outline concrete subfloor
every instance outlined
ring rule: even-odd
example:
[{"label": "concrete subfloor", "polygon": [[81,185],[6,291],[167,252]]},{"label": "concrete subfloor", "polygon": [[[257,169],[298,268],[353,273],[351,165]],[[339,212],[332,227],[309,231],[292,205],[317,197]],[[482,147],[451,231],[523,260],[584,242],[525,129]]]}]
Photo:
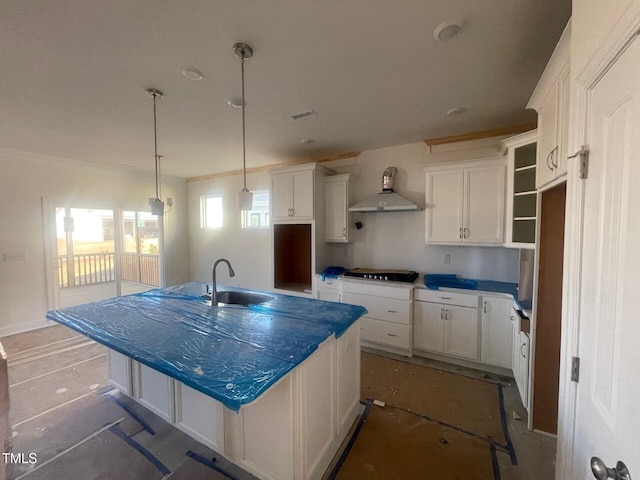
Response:
[{"label": "concrete subfloor", "polygon": [[[70,437],[65,444],[58,443],[56,452],[50,452],[47,465],[42,461],[35,465],[9,469],[11,480],[27,480],[70,478],[103,479],[114,478],[136,478],[134,471],[114,468],[114,457],[104,456],[106,450],[116,456],[123,446],[114,433],[120,430],[140,448],[161,463],[170,473],[146,464],[145,458],[138,458],[141,466],[156,474],[148,478],[175,479],[222,479],[230,477],[221,474],[211,467],[218,467],[239,480],[254,480],[253,476],[227,461],[222,457],[189,437],[143,407],[115,391],[94,392],[36,417],[31,430],[37,432],[32,441],[45,442],[47,433],[55,432],[54,426],[66,419],[93,418],[93,422],[99,420],[106,425],[96,423],[89,428],[88,420],[83,421],[78,431],[61,429]],[[527,430],[527,413],[522,404],[513,379],[481,371],[417,357],[410,359],[373,351],[378,354],[459,374],[498,382],[503,385],[505,411],[509,432],[517,456],[517,465],[504,453],[498,454],[500,478],[506,480],[530,480],[555,477],[555,438]],[[46,380],[47,376],[38,371],[32,389],[36,396],[40,391],[37,382]],[[81,339],[57,340],[60,347],[70,348],[70,342],[77,346]],[[21,435],[29,426],[29,421],[23,421],[14,431],[14,435]],[[25,356],[14,352],[9,357],[25,363]],[[20,443],[16,437],[15,442],[23,450],[28,449],[28,443]],[[140,419],[156,433],[152,434],[136,419]],[[71,463],[76,466],[72,473],[64,469]],[[136,415],[132,416],[121,405],[127,406]],[[189,450],[196,454],[191,457],[185,455]],[[103,348],[96,344],[85,348]],[[105,378],[106,372],[101,372],[101,379]],[[26,385],[27,379],[23,378],[20,382]],[[41,357],[43,350],[35,350]],[[96,380],[99,384],[105,380]]]}]

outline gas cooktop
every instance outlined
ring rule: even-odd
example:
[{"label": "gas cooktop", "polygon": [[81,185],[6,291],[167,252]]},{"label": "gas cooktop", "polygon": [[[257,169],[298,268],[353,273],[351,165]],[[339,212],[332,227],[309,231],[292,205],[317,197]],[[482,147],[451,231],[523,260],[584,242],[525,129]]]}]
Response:
[{"label": "gas cooktop", "polygon": [[355,268],[348,271],[343,274],[344,276],[377,280],[392,281],[409,283],[413,283],[417,279],[419,275],[417,272],[408,270],[380,269]]}]

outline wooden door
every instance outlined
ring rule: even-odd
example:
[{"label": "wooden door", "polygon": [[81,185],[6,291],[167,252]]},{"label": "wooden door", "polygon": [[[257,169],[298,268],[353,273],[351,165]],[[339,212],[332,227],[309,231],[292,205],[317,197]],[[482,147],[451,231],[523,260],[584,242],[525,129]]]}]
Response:
[{"label": "wooden door", "polygon": [[579,332],[580,378],[576,388],[576,398],[571,471],[567,476],[572,479],[593,478],[590,466],[591,457],[598,456],[610,467],[615,467],[617,460],[625,462],[632,478],[640,477],[640,411],[637,406],[640,395],[640,252],[638,241],[640,235],[640,134],[640,41],[636,38],[589,92],[587,141],[590,149],[589,175],[584,184],[584,193],[581,272],[582,282],[576,286],[579,291]]}]

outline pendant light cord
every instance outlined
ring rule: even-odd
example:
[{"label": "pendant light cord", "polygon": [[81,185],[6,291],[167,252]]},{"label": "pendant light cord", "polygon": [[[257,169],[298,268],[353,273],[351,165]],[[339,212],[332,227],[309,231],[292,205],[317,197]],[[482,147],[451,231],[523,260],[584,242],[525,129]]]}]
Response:
[{"label": "pendant light cord", "polygon": [[243,154],[243,191],[248,191],[246,184],[246,161],[245,120],[245,95],[244,66],[245,56],[243,51],[241,58],[241,78],[242,110],[242,132]]},{"label": "pendant light cord", "polygon": [[157,131],[156,108],[156,100],[157,94],[153,93],[153,106],[154,128],[154,146],[155,168],[156,198],[160,198],[160,191],[159,168],[160,168],[159,161],[161,156],[158,155],[157,142]]}]

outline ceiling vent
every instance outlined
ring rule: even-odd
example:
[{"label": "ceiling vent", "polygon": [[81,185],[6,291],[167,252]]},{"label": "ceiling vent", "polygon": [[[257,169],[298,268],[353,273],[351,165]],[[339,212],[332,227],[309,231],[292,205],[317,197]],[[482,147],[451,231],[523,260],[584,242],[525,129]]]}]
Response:
[{"label": "ceiling vent", "polygon": [[290,117],[294,120],[298,120],[317,116],[317,112],[311,109],[294,114],[290,115]]}]

